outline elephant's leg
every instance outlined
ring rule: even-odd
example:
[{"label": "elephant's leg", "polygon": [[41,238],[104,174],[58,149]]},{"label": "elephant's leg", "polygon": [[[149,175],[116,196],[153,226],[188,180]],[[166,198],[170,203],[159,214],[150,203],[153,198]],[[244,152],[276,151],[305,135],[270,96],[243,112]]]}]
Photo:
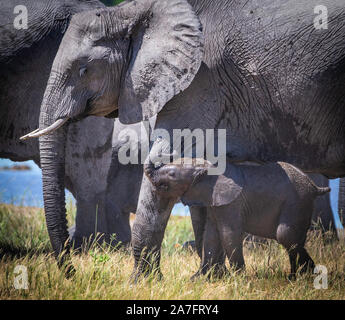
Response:
[{"label": "elephant's leg", "polygon": [[93,117],[89,117],[79,122],[69,124],[66,148],[66,178],[65,176],[66,187],[71,191],[75,198],[77,207],[75,231],[72,237],[75,247],[79,247],[84,241],[88,241],[90,238],[94,239],[96,234],[105,234],[109,232],[106,217],[106,208],[105,197],[107,182],[107,177],[111,161],[111,151],[112,135],[114,124],[112,120]]},{"label": "elephant's leg", "polygon": [[243,254],[243,231],[241,213],[240,208],[236,208],[237,206],[236,204],[230,208],[228,206],[224,206],[216,208],[212,208],[208,209],[214,214],[212,214],[215,218],[217,225],[218,230],[221,243],[229,260],[230,266],[237,270],[242,270],[245,268],[245,264]]},{"label": "elephant's leg", "polygon": [[192,278],[193,279],[201,275],[207,274],[212,268],[212,275],[218,277],[223,276],[227,271],[225,265],[225,256],[217,228],[216,222],[214,218],[209,214],[207,214],[206,223],[204,232],[203,237],[203,242],[202,257],[201,266],[199,270]]},{"label": "elephant's leg", "polygon": [[131,242],[131,230],[129,220],[130,213],[135,213],[139,195],[143,172],[142,165],[134,165],[130,164],[126,165],[121,165],[118,161],[117,154],[113,154],[111,167],[109,171],[106,195],[106,213],[107,229],[111,234],[110,238],[112,246],[116,246],[124,244],[127,245]]},{"label": "elephant's leg", "polygon": [[[317,224],[321,227],[323,232],[330,230],[334,233],[336,233],[334,218],[333,213],[331,206],[330,199],[330,193],[325,194],[325,195],[318,197],[314,200],[314,209],[312,218],[312,222]],[[320,174],[308,174],[309,177],[314,181],[317,186],[322,187],[329,187],[329,180],[324,176]]]},{"label": "elephant's leg", "polygon": [[315,265],[312,259],[304,247],[299,245],[295,245],[297,246],[285,246],[289,256],[290,265],[291,269],[289,277],[291,279],[295,279],[297,271],[298,271],[300,267],[300,273],[312,272],[314,270],[315,266]]},{"label": "elephant's leg", "polygon": [[[143,169],[141,157],[143,154],[142,146],[149,145],[148,138],[148,133],[154,126],[155,119],[150,119],[150,123],[139,123],[131,125],[124,125],[117,119],[115,122],[112,143],[111,163],[107,178],[106,197],[106,218],[108,231],[110,235],[111,244],[115,246],[124,245],[129,245],[131,238],[131,231],[129,217],[130,213],[136,212],[140,189],[143,176]],[[133,160],[138,163],[128,162],[124,154],[137,155]]]},{"label": "elephant's leg", "polygon": [[[307,216],[304,221],[297,217],[301,217],[305,216],[307,211],[312,212],[312,208],[303,208],[299,211],[296,210],[297,214],[295,215],[288,214],[297,207],[292,206],[283,210],[277,230],[276,238],[279,243],[282,244],[287,251],[289,256],[291,271],[289,276],[291,279],[295,278],[296,273],[301,266],[300,272],[305,272],[314,270],[314,263],[304,247],[307,231],[309,227],[308,218]],[[293,219],[296,217],[297,220]]]},{"label": "elephant's leg", "polygon": [[196,250],[200,258],[201,259],[202,259],[203,239],[203,235],[205,230],[207,214],[207,210],[206,207],[190,207],[190,211],[193,229],[195,237],[195,244]]},{"label": "elephant's leg", "polygon": [[77,211],[76,212],[75,231],[72,237],[74,243],[74,247],[77,248],[81,247],[82,245],[91,244],[93,240],[102,241],[104,240],[104,236],[107,232],[107,227],[105,213],[105,206],[104,195],[90,197],[89,199],[82,198],[77,197],[77,204],[76,202]]}]

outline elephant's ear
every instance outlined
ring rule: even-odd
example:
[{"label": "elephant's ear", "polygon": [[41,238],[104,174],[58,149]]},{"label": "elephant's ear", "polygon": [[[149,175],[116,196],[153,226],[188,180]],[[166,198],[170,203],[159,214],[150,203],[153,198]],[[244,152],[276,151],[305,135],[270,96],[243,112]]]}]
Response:
[{"label": "elephant's ear", "polygon": [[[194,78],[201,64],[203,56],[203,39],[201,23],[187,0],[142,0],[137,2],[136,7],[148,12],[136,14],[136,26],[130,27],[131,55],[128,67],[123,81],[118,104],[120,121],[127,124],[147,120],[158,113],[168,101],[188,87]],[[132,6],[135,2],[129,2]]]},{"label": "elephant's ear", "polygon": [[243,189],[244,181],[241,172],[236,167],[232,166],[222,175],[216,176],[212,176],[205,174],[200,177],[189,189],[180,200],[186,205],[193,206],[221,206],[229,204],[238,198]]}]

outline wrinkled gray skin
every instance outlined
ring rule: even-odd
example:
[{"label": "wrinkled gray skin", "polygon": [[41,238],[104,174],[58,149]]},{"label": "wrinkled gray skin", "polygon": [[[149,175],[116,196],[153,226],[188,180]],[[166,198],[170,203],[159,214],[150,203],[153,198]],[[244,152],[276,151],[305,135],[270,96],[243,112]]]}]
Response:
[{"label": "wrinkled gray skin", "polygon": [[274,239],[284,246],[289,255],[291,267],[291,275],[294,275],[300,266],[302,272],[314,270],[314,264],[304,247],[307,231],[310,226],[313,212],[313,205],[315,198],[329,192],[330,188],[319,188],[300,170],[286,163],[273,163],[262,165],[234,165],[229,162],[225,174],[218,176],[207,175],[209,164],[186,164],[186,159],[183,159],[156,169],[152,163],[145,166],[145,173],[155,188],[158,196],[157,202],[160,215],[170,215],[169,202],[175,202],[179,197],[185,205],[194,206],[203,206],[207,208],[207,219],[204,233],[201,270],[196,274],[206,274],[212,266],[218,274],[224,273],[224,250],[231,265],[238,269],[244,269],[244,263],[242,246],[244,231],[257,236]]},{"label": "wrinkled gray skin", "polygon": [[[77,12],[104,7],[99,1],[46,1],[13,0],[1,1],[0,8],[0,152],[0,158],[8,158],[15,161],[33,160],[40,166],[38,140],[19,141],[19,137],[38,126],[40,107],[52,64],[62,38],[72,15]],[[79,122],[71,123],[66,132],[66,157],[59,178],[72,193],[76,199],[77,203],[76,225],[73,229],[72,237],[76,246],[80,246],[84,238],[88,239],[96,232],[108,234],[117,233],[119,239],[128,242],[131,236],[126,224],[121,224],[116,220],[124,218],[119,214],[123,196],[114,191],[112,197],[117,206],[106,207],[105,201],[107,176],[110,167],[112,139],[114,120],[91,117]],[[45,186],[44,190],[45,208],[48,224],[54,214],[61,214],[61,222],[65,224],[64,191],[61,192],[60,207],[56,207],[54,185],[50,178],[45,175]],[[24,5],[28,8],[28,15],[29,21],[27,30],[16,30],[13,26],[13,20],[17,15],[13,14],[14,8],[17,4]],[[128,179],[116,178],[113,167],[113,185],[123,186]],[[53,170],[55,163],[51,163],[49,171]],[[115,131],[120,130],[121,126],[117,124]],[[97,218],[96,224],[96,209],[98,205]],[[137,197],[133,201],[136,206]],[[115,139],[114,144],[120,145]],[[68,236],[66,230],[63,235]]]},{"label": "wrinkled gray skin", "polygon": [[[123,124],[116,118],[114,129],[111,162],[107,178],[106,199],[107,213],[106,218],[108,230],[116,230],[116,240],[120,241],[124,244],[129,244],[131,239],[131,231],[129,221],[129,217],[130,213],[135,213],[139,195],[143,174],[143,168],[142,164],[146,157],[142,151],[142,147],[149,143],[148,138],[148,134],[154,126],[156,120],[154,116],[145,127],[143,123],[128,125]],[[119,161],[119,153],[121,149],[125,150],[136,157],[138,163],[124,164]],[[107,242],[111,242],[112,239],[107,239]]]},{"label": "wrinkled gray skin", "polygon": [[[324,195],[316,198],[314,202],[314,209],[313,211],[311,228],[321,227],[322,232],[331,231],[336,237],[336,231],[333,213],[330,202],[330,194],[328,193]],[[186,247],[190,246],[192,250],[196,250],[200,258],[202,257],[202,243],[203,233],[205,229],[206,223],[207,212],[206,208],[194,207],[190,207],[193,228],[195,235],[195,241],[186,242],[184,245]],[[324,187],[329,187],[329,180],[321,174],[307,174],[317,186]],[[253,247],[256,244],[261,244],[267,242],[265,238],[255,236],[248,234],[245,239],[249,247]]]},{"label": "wrinkled gray skin", "polygon": [[[330,194],[328,193],[320,197],[317,197],[314,202],[314,209],[312,217],[312,227],[320,226],[323,232],[330,231],[336,235],[336,231],[334,217],[330,201]],[[307,174],[317,186],[322,187],[329,187],[329,180],[322,175],[316,174]]]},{"label": "wrinkled gray skin", "polygon": [[[227,154],[231,161],[289,162],[308,172],[318,172],[330,177],[345,176],[345,120],[343,95],[345,79],[345,3],[341,0],[325,0],[322,4],[328,7],[329,25],[327,30],[316,30],[314,26],[314,7],[320,3],[316,0],[257,0],[230,1],[190,0],[191,7],[186,0],[139,0],[124,2],[120,6],[75,15],[64,37],[54,62],[41,108],[40,129],[46,129],[51,133],[40,138],[41,155],[45,189],[55,195],[53,208],[61,206],[63,185],[62,177],[67,125],[53,132],[54,124],[91,115],[105,116],[118,110],[121,122],[131,124],[158,114],[155,128],[166,128],[171,134],[173,129],[186,128],[194,129],[227,128]],[[145,177],[141,187],[135,221],[132,232],[132,242],[137,274],[158,266],[160,248],[168,218],[158,214],[155,190]],[[56,252],[60,252],[66,236],[62,210],[51,217],[48,227]],[[148,252],[157,253],[154,260],[141,254],[146,246]],[[47,176],[52,183],[47,187]],[[172,152],[168,146],[164,152]]]}]

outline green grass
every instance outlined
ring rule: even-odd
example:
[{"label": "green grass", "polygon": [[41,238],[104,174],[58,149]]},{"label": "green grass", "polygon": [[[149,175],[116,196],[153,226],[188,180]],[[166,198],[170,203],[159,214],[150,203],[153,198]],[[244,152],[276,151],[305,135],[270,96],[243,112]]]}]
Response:
[{"label": "green grass", "polygon": [[102,2],[107,6],[113,6],[118,4],[124,1],[125,0],[101,0],[101,2]]},{"label": "green grass", "polygon": [[[94,244],[89,252],[82,254],[73,254],[72,259],[76,272],[74,279],[66,279],[63,274],[57,267],[51,252],[49,240],[46,230],[43,211],[40,209],[0,205],[0,299],[201,299],[345,299],[344,273],[345,269],[345,242],[325,240],[318,232],[309,233],[307,248],[316,263],[324,265],[328,268],[328,290],[316,290],[313,285],[315,275],[298,276],[296,281],[288,281],[287,276],[289,269],[288,258],[284,249],[273,241],[253,249],[245,248],[246,271],[241,273],[230,272],[230,275],[221,280],[201,278],[193,282],[189,278],[198,270],[199,260],[196,254],[182,249],[181,245],[187,240],[193,239],[190,218],[174,217],[170,220],[163,243],[162,256],[162,271],[165,278],[160,281],[154,278],[145,279],[135,285],[129,281],[133,266],[133,259],[129,252],[124,250],[116,251]],[[19,265],[27,266],[29,290],[15,289],[13,283],[15,277],[14,268]],[[75,209],[69,204],[68,211],[69,222],[73,220]]]}]

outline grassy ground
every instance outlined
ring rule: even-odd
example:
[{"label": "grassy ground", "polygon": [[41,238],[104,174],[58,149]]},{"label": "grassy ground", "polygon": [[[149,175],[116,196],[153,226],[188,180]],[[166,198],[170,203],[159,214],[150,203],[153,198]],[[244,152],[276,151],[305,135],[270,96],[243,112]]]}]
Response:
[{"label": "grassy ground", "polygon": [[[115,251],[95,245],[88,253],[73,256],[72,260],[77,271],[73,279],[67,280],[57,268],[55,261],[50,252],[50,245],[45,225],[43,211],[39,209],[0,205],[0,300],[5,299],[345,299],[345,246],[344,241],[325,241],[319,234],[314,232],[309,234],[307,248],[316,263],[324,265],[328,268],[328,289],[316,290],[313,285],[316,275],[299,276],[296,281],[289,281],[286,276],[289,270],[288,259],[285,250],[273,241],[266,245],[252,249],[246,248],[245,253],[247,268],[245,272],[238,274],[233,272],[224,279],[209,281],[203,278],[193,282],[188,279],[198,268],[199,260],[196,254],[182,249],[181,244],[192,238],[190,218],[174,217],[170,220],[163,245],[162,260],[162,271],[165,278],[161,281],[150,278],[133,285],[129,280],[133,264],[133,257],[127,251]],[[14,268],[19,265],[27,267],[29,288],[26,290],[14,288]],[[68,206],[69,220],[73,219],[74,208]]]}]

